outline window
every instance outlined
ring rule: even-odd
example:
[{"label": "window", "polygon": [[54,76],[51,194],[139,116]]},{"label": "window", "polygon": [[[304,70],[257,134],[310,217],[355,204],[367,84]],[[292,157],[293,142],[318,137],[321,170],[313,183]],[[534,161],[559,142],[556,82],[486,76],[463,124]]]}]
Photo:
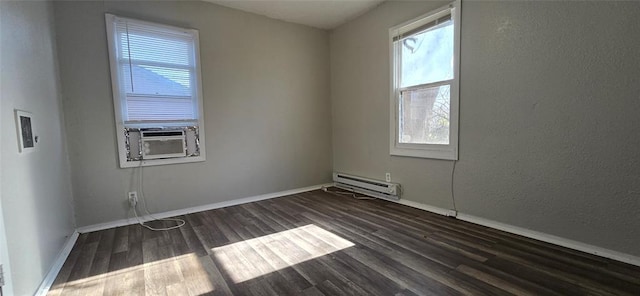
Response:
[{"label": "window", "polygon": [[459,56],[459,36],[460,28],[459,13],[460,1],[458,0],[447,6],[416,19],[390,29],[390,47],[392,68],[391,83],[391,133],[390,154],[393,155],[454,160],[458,159],[458,148]]},{"label": "window", "polygon": [[200,76],[198,31],[152,23],[106,14],[106,21],[112,82],[120,163],[121,167],[128,167],[199,161],[205,160],[201,81]]}]

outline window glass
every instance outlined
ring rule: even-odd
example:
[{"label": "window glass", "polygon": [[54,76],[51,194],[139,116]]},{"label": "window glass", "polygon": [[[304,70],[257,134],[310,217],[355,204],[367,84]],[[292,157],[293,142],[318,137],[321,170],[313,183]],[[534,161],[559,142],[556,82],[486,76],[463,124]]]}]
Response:
[{"label": "window glass", "polygon": [[454,50],[453,21],[447,22],[420,33],[412,35],[401,40],[401,83],[400,87],[406,87],[453,79],[453,58]]},{"label": "window glass", "polygon": [[403,91],[401,95],[400,106],[401,111],[400,116],[399,132],[400,136],[399,143],[427,144],[449,144],[450,106],[450,86],[447,85],[428,88],[422,88]]},{"label": "window glass", "polygon": [[195,38],[193,34],[179,29],[170,28],[123,18],[118,18],[115,23],[116,44],[120,77],[120,87],[123,110],[122,118],[127,122],[160,121],[175,121],[196,120],[198,116],[197,95],[194,84],[196,67],[195,55]]}]

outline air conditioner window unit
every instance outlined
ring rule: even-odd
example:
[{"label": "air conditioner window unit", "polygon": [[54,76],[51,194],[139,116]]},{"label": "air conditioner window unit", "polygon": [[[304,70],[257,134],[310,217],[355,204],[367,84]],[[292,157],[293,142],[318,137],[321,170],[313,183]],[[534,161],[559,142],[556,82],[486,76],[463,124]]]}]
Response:
[{"label": "air conditioner window unit", "polygon": [[141,131],[141,150],[143,159],[158,159],[163,158],[186,157],[186,145],[184,131],[182,130],[161,130],[157,131],[151,130],[153,131]]},{"label": "air conditioner window unit", "polygon": [[333,180],[336,187],[378,198],[396,200],[400,199],[401,193],[401,189],[400,184],[365,178],[357,176],[334,172],[333,175]]},{"label": "air conditioner window unit", "polygon": [[200,155],[199,146],[198,131],[196,127],[160,127],[156,128],[129,128],[125,129],[127,154],[127,161],[133,161],[161,159],[192,157]]}]

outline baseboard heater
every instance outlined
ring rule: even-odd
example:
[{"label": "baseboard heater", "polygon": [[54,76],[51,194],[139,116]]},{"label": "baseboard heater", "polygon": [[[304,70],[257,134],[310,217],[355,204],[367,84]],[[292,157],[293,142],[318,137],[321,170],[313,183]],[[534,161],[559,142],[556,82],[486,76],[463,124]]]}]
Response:
[{"label": "baseboard heater", "polygon": [[400,184],[387,182],[365,178],[357,176],[334,172],[333,175],[334,186],[343,189],[374,197],[385,199],[396,200],[400,199],[401,193],[401,189]]}]

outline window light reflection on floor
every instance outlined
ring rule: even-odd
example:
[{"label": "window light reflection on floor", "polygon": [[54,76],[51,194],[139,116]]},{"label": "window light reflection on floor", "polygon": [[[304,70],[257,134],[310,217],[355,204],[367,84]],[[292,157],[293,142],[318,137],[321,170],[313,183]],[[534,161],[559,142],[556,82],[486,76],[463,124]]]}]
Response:
[{"label": "window light reflection on floor", "polygon": [[49,292],[54,294],[65,293],[77,293],[82,295],[95,294],[117,294],[126,293],[133,288],[139,288],[149,294],[160,293],[171,290],[171,283],[166,282],[167,277],[183,284],[190,294],[197,295],[206,294],[216,290],[224,291],[229,289],[224,282],[211,281],[211,271],[217,271],[216,265],[220,268],[220,272],[228,275],[233,282],[239,283],[289,267],[316,258],[353,246],[353,243],[315,225],[308,225],[218,247],[212,249],[211,256],[198,256],[194,253],[185,254],[163,259],[157,258],[148,258],[149,262],[104,273],[85,277],[54,285]]},{"label": "window light reflection on floor", "polygon": [[[181,266],[187,266],[190,270],[190,274],[203,275],[207,275],[207,265],[215,265],[209,256],[199,257],[194,253],[189,253],[125,268],[92,276],[85,277],[68,282],[52,286],[49,293],[55,295],[62,293],[62,289],[64,289],[65,294],[74,292],[80,295],[101,294],[118,295],[131,293],[131,289],[136,287],[140,288],[148,294],[162,293],[166,288],[165,274],[172,273],[179,277]],[[183,277],[190,294],[198,295],[208,293],[217,289],[206,276],[197,276],[191,278]],[[191,281],[196,284],[190,284]]]},{"label": "window light reflection on floor", "polygon": [[215,259],[234,282],[239,283],[261,276],[316,258],[347,248],[354,246],[353,243],[315,225],[311,224],[304,226],[275,233],[211,249]]}]

